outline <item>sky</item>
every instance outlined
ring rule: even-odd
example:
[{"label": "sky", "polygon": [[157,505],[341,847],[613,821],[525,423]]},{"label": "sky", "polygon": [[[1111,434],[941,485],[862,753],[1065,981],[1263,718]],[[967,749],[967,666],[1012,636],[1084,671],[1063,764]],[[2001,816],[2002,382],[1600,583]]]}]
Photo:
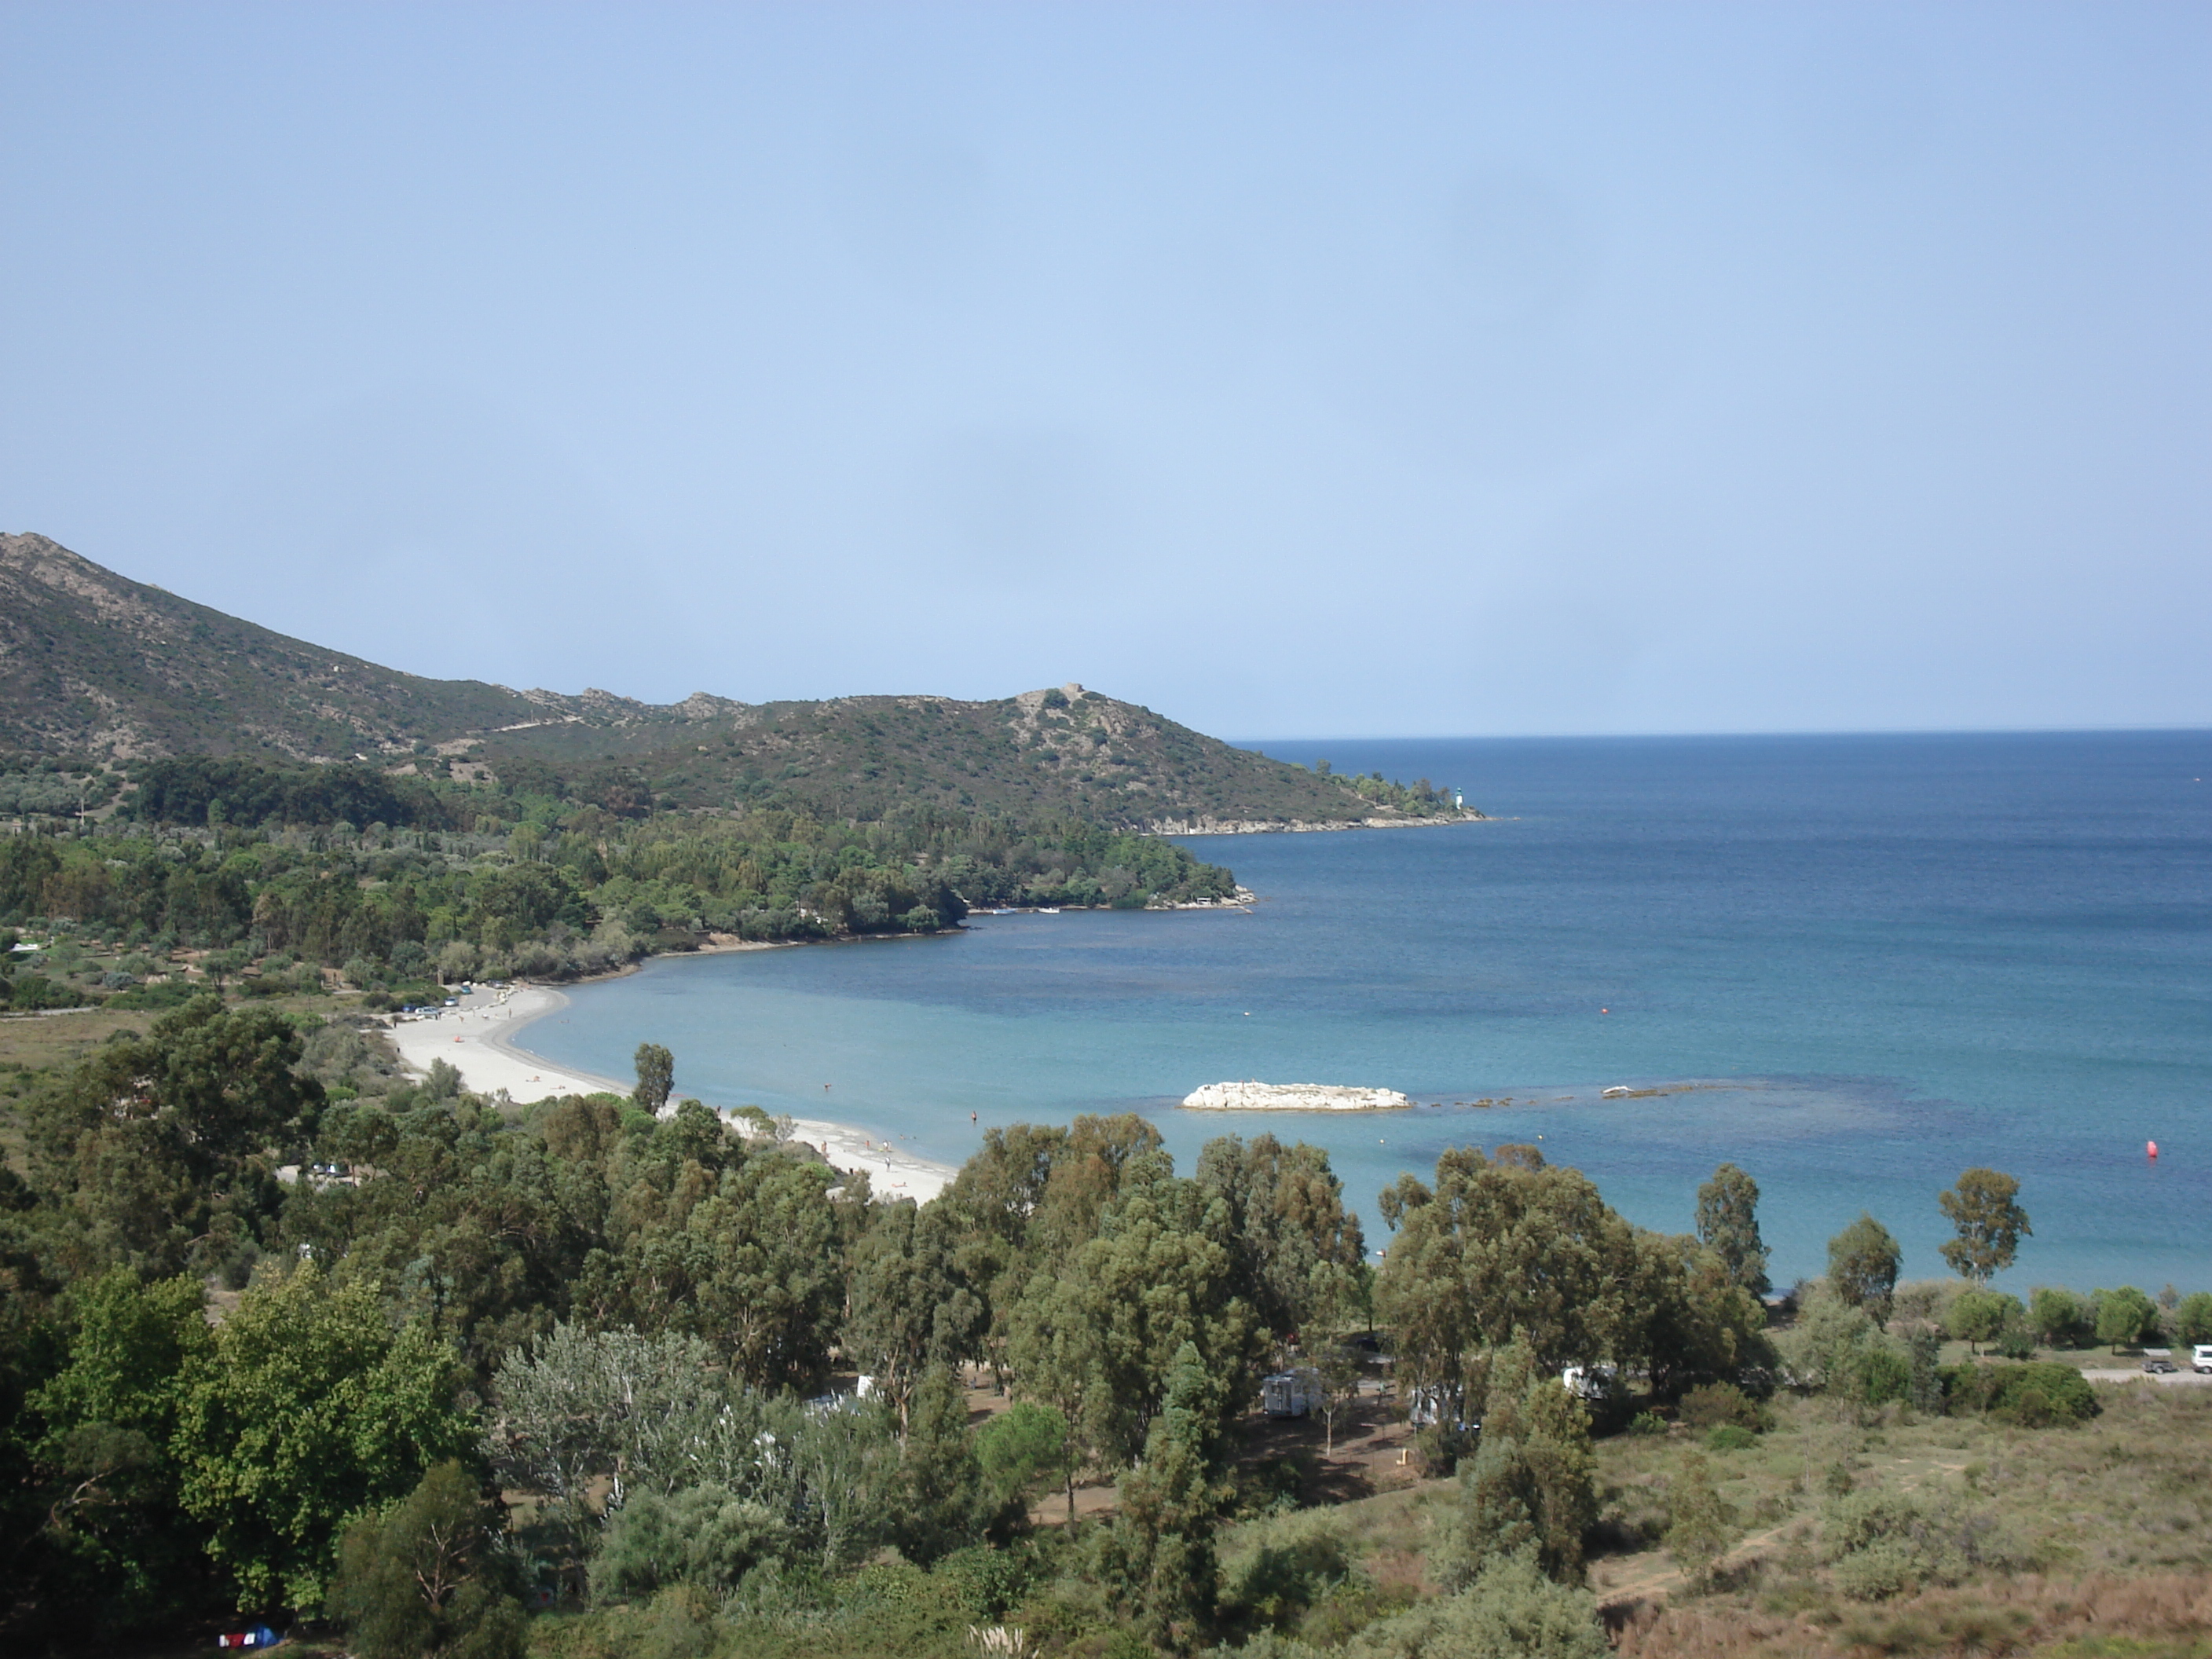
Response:
[{"label": "sky", "polygon": [[908,690],[986,697],[1074,679],[1219,734],[1413,735],[2211,725],[2212,7],[2177,5],[0,5],[0,530],[40,532],[125,575],[416,673],[674,700],[699,689],[750,701]]}]

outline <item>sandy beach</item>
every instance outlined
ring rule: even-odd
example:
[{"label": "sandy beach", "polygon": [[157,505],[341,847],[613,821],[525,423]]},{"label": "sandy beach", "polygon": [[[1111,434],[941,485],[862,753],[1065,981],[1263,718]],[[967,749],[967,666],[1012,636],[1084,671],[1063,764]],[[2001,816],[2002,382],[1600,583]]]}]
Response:
[{"label": "sandy beach", "polygon": [[[515,1039],[529,1023],[568,1006],[567,996],[548,986],[519,985],[505,990],[476,989],[433,1015],[397,1020],[386,1035],[409,1069],[419,1075],[441,1059],[456,1068],[466,1089],[487,1096],[502,1093],[519,1104],[552,1097],[605,1091],[629,1094],[633,1082],[555,1066],[517,1046]],[[866,1132],[824,1120],[794,1120],[794,1139],[815,1146],[839,1170],[866,1170],[877,1194],[927,1201],[943,1190],[956,1172],[951,1167],[892,1148]]]}]

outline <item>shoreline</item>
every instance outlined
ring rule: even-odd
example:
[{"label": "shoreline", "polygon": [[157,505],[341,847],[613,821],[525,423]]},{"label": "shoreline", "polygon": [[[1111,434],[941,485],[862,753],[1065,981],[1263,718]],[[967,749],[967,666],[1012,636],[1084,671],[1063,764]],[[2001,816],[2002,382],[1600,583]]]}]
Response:
[{"label": "shoreline", "polygon": [[1500,821],[1473,809],[1460,809],[1456,813],[1425,817],[1376,817],[1358,819],[1316,821],[1191,818],[1150,820],[1141,833],[1164,838],[1233,835],[1321,833],[1363,830],[1389,830],[1451,826],[1456,824]]},{"label": "shoreline", "polygon": [[[628,1096],[632,1085],[610,1077],[554,1064],[521,1047],[515,1038],[531,1024],[569,1006],[568,996],[550,986],[520,982],[501,993],[477,988],[431,1017],[394,1022],[385,1032],[408,1073],[419,1078],[440,1060],[453,1066],[470,1092],[489,1096],[503,1093],[514,1103],[529,1104],[553,1097],[607,1092]],[[832,1121],[793,1118],[793,1138],[818,1150],[832,1169],[845,1175],[865,1170],[878,1195],[927,1201],[938,1196],[957,1173],[953,1167],[886,1146],[868,1132]],[[740,949],[776,949],[779,945],[745,944]],[[727,1108],[714,1108],[726,1119]]]}]

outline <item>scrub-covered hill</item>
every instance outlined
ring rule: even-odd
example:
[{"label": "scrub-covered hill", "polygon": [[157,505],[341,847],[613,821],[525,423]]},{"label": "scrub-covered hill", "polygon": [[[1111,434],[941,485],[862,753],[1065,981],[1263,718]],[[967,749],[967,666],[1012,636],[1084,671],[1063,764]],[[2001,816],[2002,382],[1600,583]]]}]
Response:
[{"label": "scrub-covered hill", "polygon": [[[255,820],[315,821],[312,804],[331,793],[301,779],[334,763],[398,778],[600,807],[626,818],[668,811],[784,808],[821,819],[872,823],[915,806],[1031,819],[1044,815],[1127,830],[1322,826],[1460,817],[1442,790],[1323,775],[1224,744],[1140,708],[1073,685],[979,702],[918,695],[746,704],[700,692],[675,705],[651,705],[593,690],[574,696],[416,677],[278,634],[108,571],[41,536],[0,536],[0,812],[68,812],[82,793],[93,807],[116,793],[118,767],[181,757],[228,757],[228,817],[250,796]],[[263,775],[241,784],[235,763],[249,762]]]},{"label": "scrub-covered hill", "polygon": [[189,753],[244,753],[298,760],[372,755],[424,734],[447,735],[538,718],[536,705],[514,692],[478,682],[426,680],[286,636],[118,574],[37,534],[0,535],[0,748],[125,758]]}]

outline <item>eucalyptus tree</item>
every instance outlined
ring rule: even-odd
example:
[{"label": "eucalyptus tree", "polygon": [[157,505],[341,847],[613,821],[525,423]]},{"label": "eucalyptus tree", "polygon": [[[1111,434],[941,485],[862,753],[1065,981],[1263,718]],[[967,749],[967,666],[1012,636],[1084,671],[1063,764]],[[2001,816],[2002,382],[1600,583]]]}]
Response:
[{"label": "eucalyptus tree", "polygon": [[1734,1163],[1723,1163],[1698,1189],[1695,1229],[1698,1240],[1721,1258],[1730,1282],[1755,1297],[1763,1296],[1770,1286],[1766,1272],[1770,1254],[1760,1234],[1755,1213],[1760,1191],[1753,1180]]}]

